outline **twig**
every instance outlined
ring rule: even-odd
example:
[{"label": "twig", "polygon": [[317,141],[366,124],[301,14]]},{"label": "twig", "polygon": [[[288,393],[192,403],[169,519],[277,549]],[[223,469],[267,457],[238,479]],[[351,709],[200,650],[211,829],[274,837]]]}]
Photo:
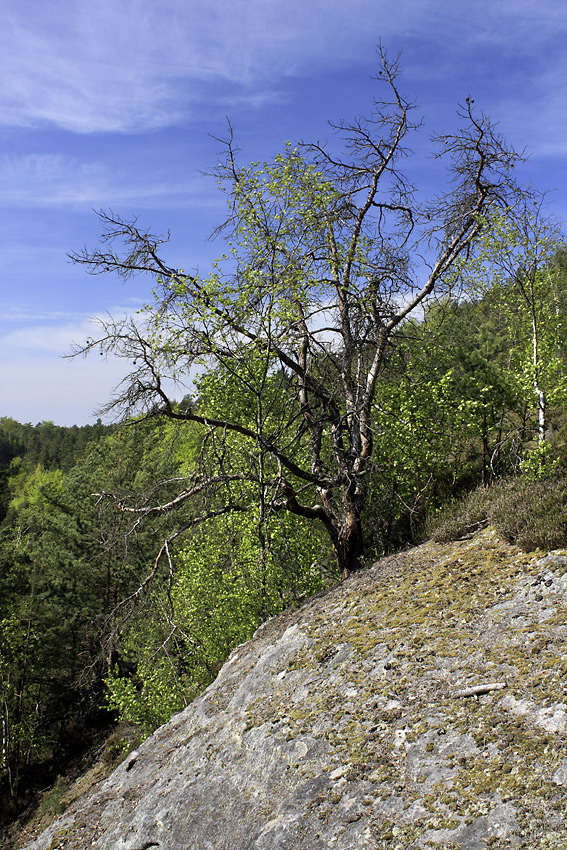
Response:
[{"label": "twig", "polygon": [[480,695],[496,690],[502,689],[506,687],[506,683],[502,682],[497,683],[490,683],[477,685],[472,687],[456,691],[452,693],[452,697],[457,698],[461,698]]}]

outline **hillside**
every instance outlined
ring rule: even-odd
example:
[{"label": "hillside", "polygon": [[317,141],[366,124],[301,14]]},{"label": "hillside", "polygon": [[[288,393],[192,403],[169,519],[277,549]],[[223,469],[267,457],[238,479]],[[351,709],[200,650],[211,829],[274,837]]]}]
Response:
[{"label": "hillside", "polygon": [[451,544],[430,543],[380,561],[372,569],[309,601],[299,611],[267,621],[250,641],[235,650],[212,685],[191,705],[148,739],[108,778],[73,805],[26,850],[302,850],[377,848],[384,850],[518,848],[567,848],[567,655],[567,551],[525,553],[500,541],[490,529]]}]

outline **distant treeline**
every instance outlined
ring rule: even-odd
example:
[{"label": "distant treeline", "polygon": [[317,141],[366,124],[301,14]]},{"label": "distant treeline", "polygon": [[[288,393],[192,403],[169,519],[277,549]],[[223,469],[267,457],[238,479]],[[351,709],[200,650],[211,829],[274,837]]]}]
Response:
[{"label": "distant treeline", "polygon": [[24,425],[9,417],[0,417],[0,466],[6,466],[16,457],[20,457],[30,464],[39,463],[47,469],[57,468],[67,471],[83,453],[87,444],[112,430],[114,426],[104,425],[99,418],[95,425],[73,426],[68,427],[58,426],[48,421],[43,421],[35,425],[28,423]]}]

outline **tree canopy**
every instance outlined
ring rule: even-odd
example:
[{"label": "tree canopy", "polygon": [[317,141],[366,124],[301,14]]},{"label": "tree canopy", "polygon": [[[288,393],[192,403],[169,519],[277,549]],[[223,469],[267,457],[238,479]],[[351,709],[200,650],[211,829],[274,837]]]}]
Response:
[{"label": "tree canopy", "polygon": [[[336,124],[336,151],[324,142],[288,146],[269,163],[241,166],[231,129],[224,143],[224,157],[214,173],[228,198],[229,215],[216,232],[227,241],[227,253],[207,277],[170,267],[161,255],[164,240],[115,215],[102,212],[103,248],[70,255],[94,274],[115,270],[124,277],[147,272],[155,278],[155,300],[134,320],[102,322],[101,334],[78,349],[79,354],[99,349],[128,359],[136,365],[105,409],[157,415],[202,425],[206,432],[201,460],[176,498],[188,499],[210,488],[226,488],[226,506],[238,511],[250,503],[250,482],[269,512],[288,511],[322,523],[329,535],[344,578],[361,565],[364,557],[362,518],[374,448],[372,410],[380,373],[397,330],[433,293],[450,287],[455,261],[472,256],[481,234],[490,228],[492,210],[513,210],[521,194],[512,177],[519,158],[468,98],[458,113],[459,129],[434,139],[434,155],[446,163],[450,187],[429,203],[420,203],[402,165],[409,156],[408,139],[419,125],[411,119],[413,106],[398,87],[398,65],[379,47],[379,92],[368,117]],[[241,404],[201,412],[198,398],[181,410],[168,392],[166,378],[187,384],[198,369],[231,375]],[[231,453],[231,436],[235,433],[245,439],[250,462],[235,465]],[[147,504],[145,512],[165,511],[168,505]],[[113,248],[122,241],[124,254]]]}]

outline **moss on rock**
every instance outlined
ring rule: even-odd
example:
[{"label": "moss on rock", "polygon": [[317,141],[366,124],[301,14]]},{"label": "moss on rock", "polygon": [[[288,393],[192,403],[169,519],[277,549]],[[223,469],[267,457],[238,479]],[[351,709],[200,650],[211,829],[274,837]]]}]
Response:
[{"label": "moss on rock", "polygon": [[[238,850],[384,848],[391,850],[509,848],[563,850],[567,847],[567,655],[567,552],[524,552],[501,541],[490,528],[455,543],[432,542],[384,560],[365,573],[260,628],[252,640],[235,651],[212,686],[198,700],[140,746],[134,767],[121,766],[97,794],[78,802],[28,850],[48,850],[57,839],[65,850],[155,847],[171,850],[184,846]],[[475,686],[496,684],[500,688],[465,697]],[[74,833],[72,842],[65,841],[65,829]]]}]

